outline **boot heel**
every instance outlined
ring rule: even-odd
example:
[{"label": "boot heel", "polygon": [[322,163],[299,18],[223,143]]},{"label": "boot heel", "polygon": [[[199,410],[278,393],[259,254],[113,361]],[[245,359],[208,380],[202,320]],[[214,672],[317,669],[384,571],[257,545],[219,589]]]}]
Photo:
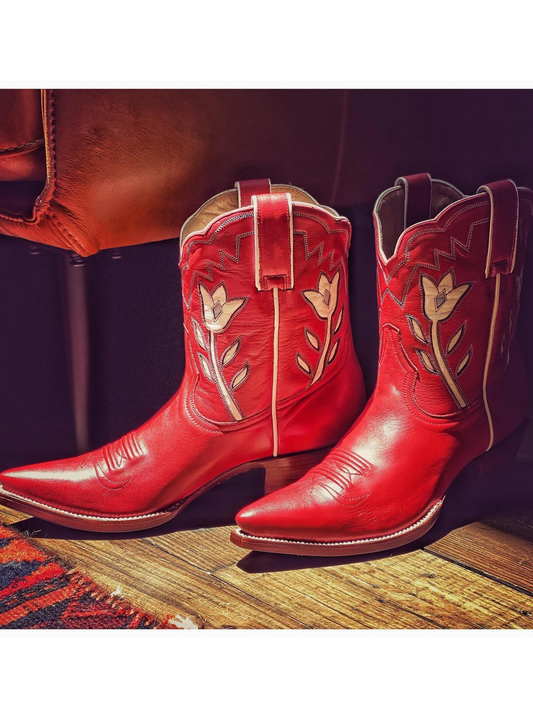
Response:
[{"label": "boot heel", "polygon": [[260,464],[264,467],[265,473],[264,491],[265,495],[284,487],[300,479],[313,467],[322,461],[329,451],[328,448],[308,452],[301,454],[282,456],[265,460]]},{"label": "boot heel", "polygon": [[520,427],[508,436],[501,442],[476,460],[478,464],[477,473],[479,478],[491,473],[501,471],[502,467],[507,467],[513,464],[516,458],[529,421],[525,420]]},{"label": "boot heel", "polygon": [[528,424],[525,420],[519,428],[492,449],[479,457],[466,467],[449,489],[439,522],[451,529],[486,517],[500,510],[517,504],[522,496],[524,488],[531,490],[531,485],[525,488],[515,464],[516,457]]}]

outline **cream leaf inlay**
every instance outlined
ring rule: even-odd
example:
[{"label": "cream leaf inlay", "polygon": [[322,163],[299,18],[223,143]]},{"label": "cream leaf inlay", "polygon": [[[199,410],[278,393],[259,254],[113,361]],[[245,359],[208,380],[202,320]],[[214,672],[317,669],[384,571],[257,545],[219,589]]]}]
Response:
[{"label": "cream leaf inlay", "polygon": [[427,371],[435,375],[437,372],[435,368],[429,355],[425,352],[419,349],[415,349],[423,365]]},{"label": "cream leaf inlay", "polygon": [[320,342],[316,335],[306,327],[305,331],[305,335],[308,342],[313,349],[318,350],[320,349]]},{"label": "cream leaf inlay", "polygon": [[335,334],[337,333],[340,328],[342,324],[344,313],[344,305],[343,305],[338,316],[333,332]]},{"label": "cream leaf inlay", "polygon": [[195,338],[198,344],[205,350],[207,350],[207,346],[205,341],[203,332],[202,332],[201,328],[195,319],[191,318]]},{"label": "cream leaf inlay", "polygon": [[312,370],[311,367],[307,361],[299,354],[297,354],[297,362],[299,366],[305,373],[310,374],[311,374]]},{"label": "cream leaf inlay", "polygon": [[214,382],[210,369],[209,363],[206,357],[202,354],[198,352],[198,356],[201,367],[204,374],[210,382]]},{"label": "cream leaf inlay", "polygon": [[337,340],[334,344],[332,348],[329,356],[326,363],[330,364],[334,359],[337,353],[339,345],[339,340]]},{"label": "cream leaf inlay", "polygon": [[447,354],[451,353],[459,343],[464,333],[466,324],[463,324],[450,339],[447,346],[446,350]]},{"label": "cream leaf inlay", "polygon": [[417,318],[411,315],[406,315],[410,329],[413,335],[416,339],[422,343],[427,344],[428,340],[425,334],[421,324]]},{"label": "cream leaf inlay", "polygon": [[248,364],[245,365],[234,377],[231,383],[232,390],[236,390],[243,383],[247,376],[249,368]]},{"label": "cream leaf inlay", "polygon": [[[325,335],[321,353],[311,383],[312,384],[316,383],[322,375],[325,367],[328,362],[328,354],[331,342],[332,332],[332,319],[338,303],[338,293],[340,277],[340,268],[330,280],[326,274],[322,271],[319,277],[316,290],[306,290],[302,292],[302,296],[313,308],[319,318],[326,321]],[[311,367],[298,353],[297,358],[298,365],[307,373],[312,374],[313,372]],[[335,327],[339,329],[342,322],[342,311]],[[304,361],[305,367],[300,361]]]},{"label": "cream leaf inlay", "polygon": [[225,367],[231,363],[236,356],[238,352],[240,347],[240,343],[239,339],[235,340],[224,352],[221,359],[222,367]]},{"label": "cream leaf inlay", "polygon": [[462,359],[459,364],[458,364],[456,373],[458,378],[461,375],[466,368],[470,361],[471,355],[471,351],[469,350]]},{"label": "cream leaf inlay", "polygon": [[[417,350],[422,363],[427,370],[442,377],[458,406],[464,409],[468,404],[457,382],[458,375],[463,372],[470,359],[471,351],[462,359],[454,375],[446,357],[459,342],[466,327],[465,323],[452,337],[444,354],[442,350],[440,334],[440,324],[451,317],[462,300],[472,287],[472,283],[464,283],[456,286],[454,273],[451,268],[437,283],[429,276],[422,274],[420,282],[423,298],[423,310],[426,317],[430,322],[429,344],[436,362],[436,369],[430,357],[426,352]],[[431,368],[427,366],[429,361]]]}]

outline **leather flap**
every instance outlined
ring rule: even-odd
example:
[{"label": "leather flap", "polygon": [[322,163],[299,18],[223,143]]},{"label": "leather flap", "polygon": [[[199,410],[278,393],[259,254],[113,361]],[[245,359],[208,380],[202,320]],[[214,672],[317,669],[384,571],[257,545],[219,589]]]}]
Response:
[{"label": "leather flap", "polygon": [[254,223],[256,288],[261,291],[270,290],[277,287],[283,290],[293,289],[293,227],[292,200],[289,193],[253,195],[252,199],[254,210]]}]

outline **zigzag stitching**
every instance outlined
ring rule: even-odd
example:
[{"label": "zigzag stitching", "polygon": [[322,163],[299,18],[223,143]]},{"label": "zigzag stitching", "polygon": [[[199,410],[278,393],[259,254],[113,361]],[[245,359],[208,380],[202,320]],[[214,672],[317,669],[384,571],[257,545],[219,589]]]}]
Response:
[{"label": "zigzag stitching", "polygon": [[[239,264],[240,254],[240,243],[242,238],[253,236],[253,232],[239,234],[236,238],[236,252],[234,256],[219,247],[218,251],[219,263],[207,258],[205,264],[206,272],[195,270],[192,277],[189,294],[184,302],[189,309],[198,277],[202,277],[212,283],[214,278],[212,269],[217,269],[226,272],[225,257],[235,264]],[[342,261],[342,256],[336,261],[334,260],[335,254],[334,248],[324,256],[324,240],[310,252],[307,231],[294,231],[294,234],[302,235],[304,239],[304,256],[306,263],[318,251],[318,267],[329,258],[330,271],[334,270]],[[317,217],[303,213],[295,212],[293,215],[314,220],[322,225],[329,235],[341,233],[348,237],[347,231],[342,229],[330,230],[327,224]],[[228,224],[238,219],[234,217],[221,224],[208,240],[198,241],[188,245],[188,254],[192,246],[212,244],[221,230]],[[254,213],[247,213],[238,216],[239,220],[250,216]],[[183,268],[184,273],[189,267],[187,263]]]},{"label": "zigzag stitching", "polygon": [[253,235],[253,232],[239,234],[236,238],[236,251],[234,256],[221,248],[218,249],[219,263],[207,258],[205,262],[206,272],[199,270],[195,270],[192,277],[191,285],[189,295],[185,302],[188,308],[190,308],[193,293],[198,277],[202,277],[212,283],[214,279],[213,273],[213,269],[218,269],[225,272],[226,268],[225,257],[235,264],[239,264],[240,254],[240,243],[242,239]]},{"label": "zigzag stitching", "polygon": [[[307,232],[302,230],[303,231],[296,231],[293,233],[303,236],[304,242],[304,258],[306,262],[314,255],[318,252],[318,257],[317,266],[319,266],[329,258],[329,268],[332,272],[342,261],[342,255],[335,262],[335,249],[333,249],[324,256],[324,247],[325,245],[324,240],[311,251],[309,251],[309,244],[307,236]],[[337,230],[337,232],[344,232],[341,230]]]},{"label": "zigzag stitching", "polygon": [[[192,248],[201,245],[207,245],[212,244],[218,235],[221,230],[229,224],[248,218],[253,216],[253,212],[240,213],[242,214],[235,215],[229,218],[219,225],[208,240],[195,240],[191,238],[190,242],[187,246],[186,254],[189,255]],[[188,265],[185,265],[184,269],[187,268]]]},{"label": "zigzag stitching", "polygon": [[[387,292],[395,302],[403,309],[408,293],[417,270],[423,268],[438,271],[441,269],[440,262],[441,257],[456,261],[457,257],[456,246],[468,253],[471,245],[473,230],[475,226],[489,222],[489,219],[483,219],[471,223],[466,244],[452,236],[450,238],[450,252],[446,252],[439,249],[433,249],[433,264],[429,263],[417,263],[413,267],[401,299],[398,299],[388,287],[381,293],[381,284],[378,278],[378,288],[380,291],[380,303],[383,304]],[[405,259],[395,267],[387,278],[384,268],[378,258],[378,265],[387,284],[389,284],[392,278],[397,271],[409,261],[410,253],[410,244],[412,240],[424,234],[439,232],[444,233],[451,222],[460,214],[458,212],[443,228],[429,229],[418,232],[410,238],[406,246],[405,253]]]},{"label": "zigzag stitching", "polygon": [[[295,231],[295,234],[299,234],[303,235],[304,239],[305,261],[308,261],[313,254],[318,250],[319,252],[319,256],[318,267],[330,255],[330,269],[333,269],[341,260],[339,259],[334,265],[333,263],[334,249],[324,257],[323,255],[324,249],[324,242],[322,242],[313,250],[309,253],[309,246],[307,236],[307,231],[303,230],[301,231]],[[294,211],[294,216],[300,217],[313,220],[317,222],[326,230],[329,235],[340,233],[345,234],[348,243],[348,231],[340,228],[330,230],[326,222],[325,222],[316,216]],[[348,247],[346,247],[344,251],[346,256],[348,256]]]}]

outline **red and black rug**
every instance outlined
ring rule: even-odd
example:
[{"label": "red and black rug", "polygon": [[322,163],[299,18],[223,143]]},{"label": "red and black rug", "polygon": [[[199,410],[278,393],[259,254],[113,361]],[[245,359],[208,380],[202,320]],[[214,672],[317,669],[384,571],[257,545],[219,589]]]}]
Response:
[{"label": "red and black rug", "polygon": [[169,625],[115,598],[96,584],[91,579],[77,571],[69,570],[63,563],[32,544],[28,539],[11,529],[0,525],[0,629],[156,629],[169,628]]}]

